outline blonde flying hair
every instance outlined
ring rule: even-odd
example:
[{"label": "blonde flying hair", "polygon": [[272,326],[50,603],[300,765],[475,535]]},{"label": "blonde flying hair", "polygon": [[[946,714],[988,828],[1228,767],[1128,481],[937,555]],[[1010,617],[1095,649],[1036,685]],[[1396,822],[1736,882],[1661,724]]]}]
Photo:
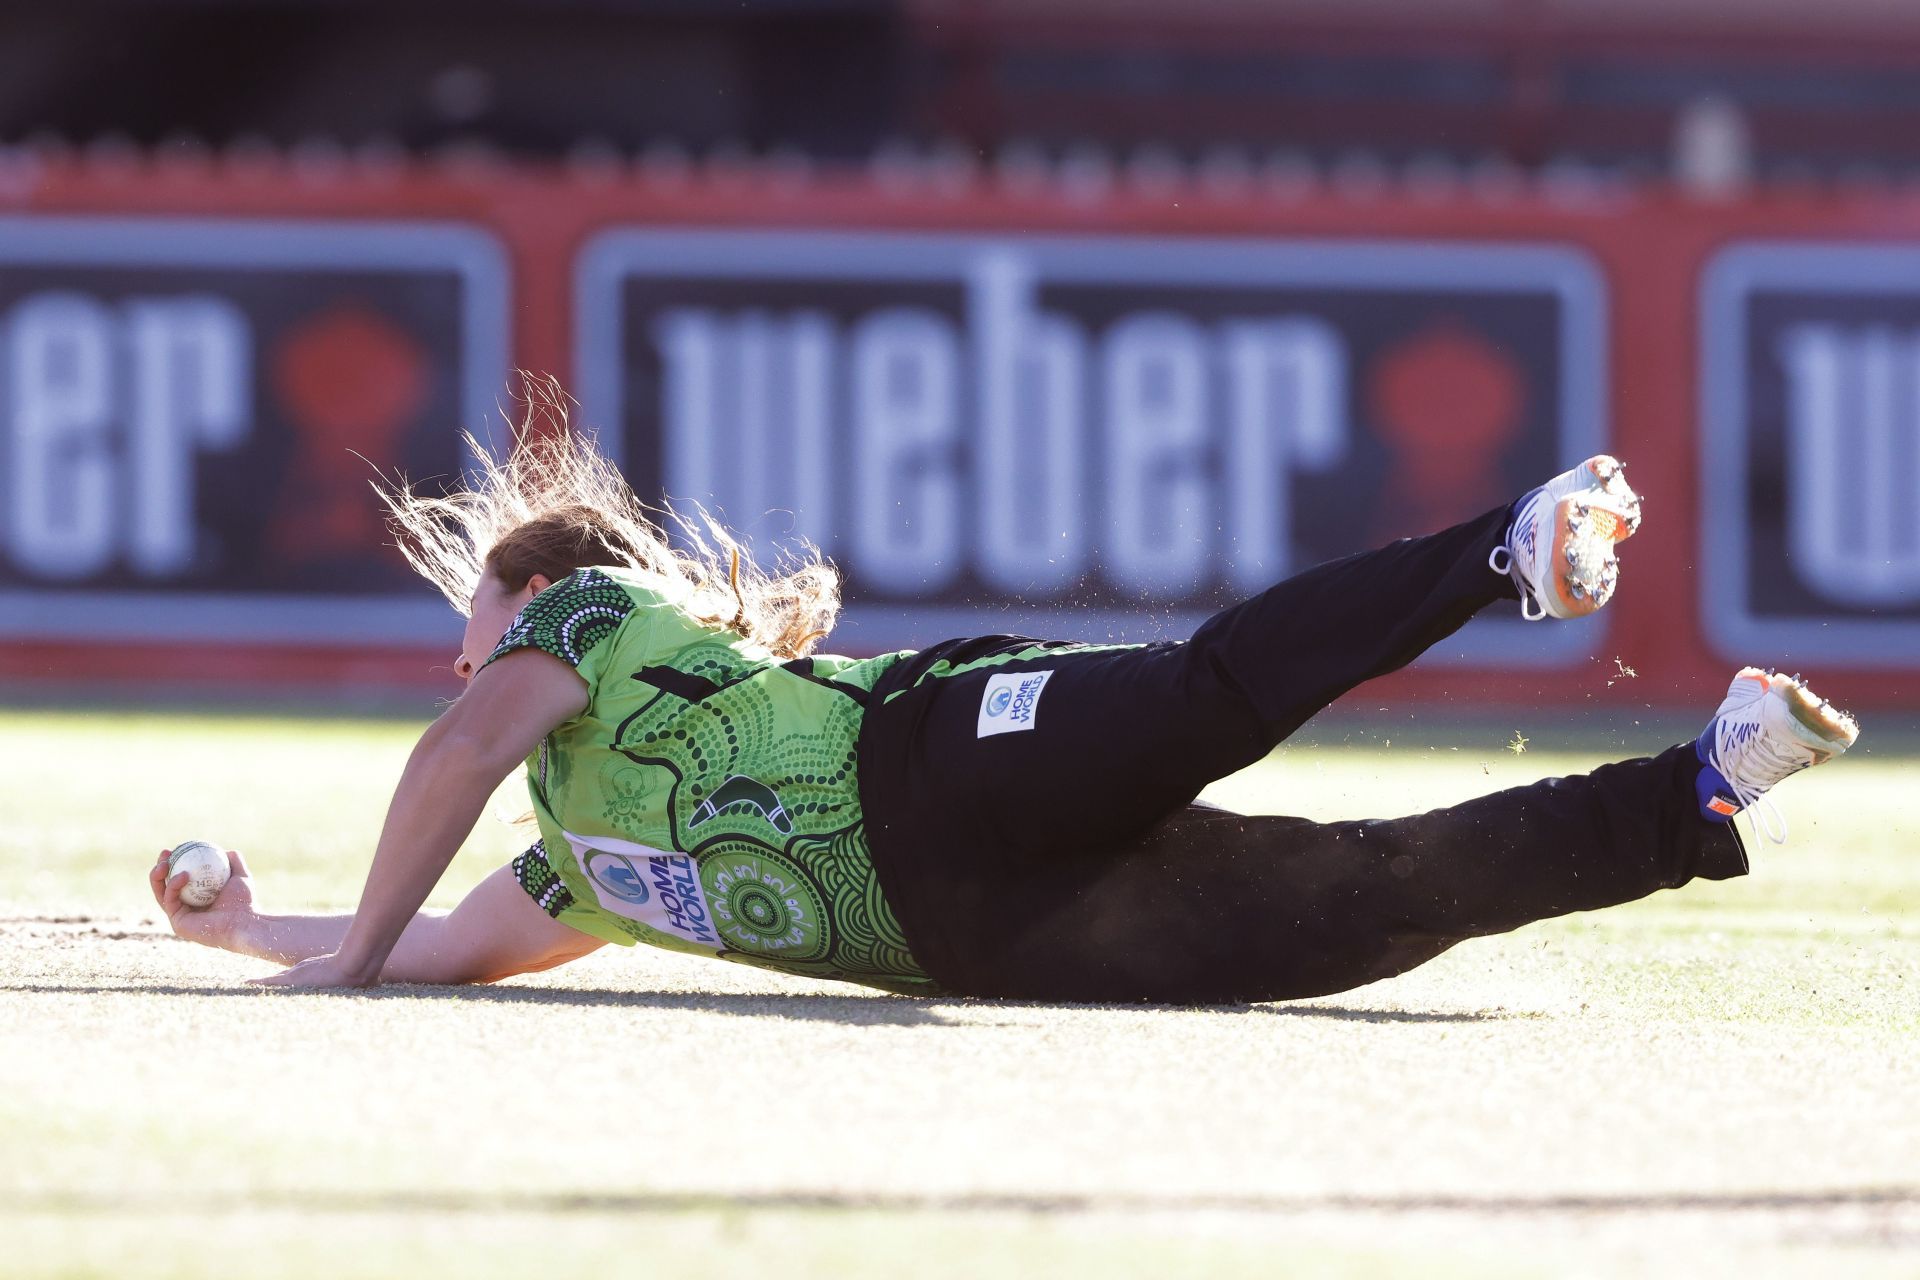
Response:
[{"label": "blonde flying hair", "polygon": [[414,569],[440,590],[463,616],[484,573],[490,573],[515,592],[538,574],[556,581],[577,569],[612,565],[638,571],[694,620],[759,644],[785,660],[804,656],[834,625],[840,606],[840,574],[809,545],[798,555],[783,553],[774,573],[757,567],[738,539],[695,503],[689,516],[669,503],[657,513],[681,535],[678,547],[593,440],[567,424],[568,399],[555,378],[525,378],[525,412],[504,458],[497,457],[469,432],[464,438],[476,464],[465,483],[442,496],[423,494],[402,479],[375,484],[400,549]]}]

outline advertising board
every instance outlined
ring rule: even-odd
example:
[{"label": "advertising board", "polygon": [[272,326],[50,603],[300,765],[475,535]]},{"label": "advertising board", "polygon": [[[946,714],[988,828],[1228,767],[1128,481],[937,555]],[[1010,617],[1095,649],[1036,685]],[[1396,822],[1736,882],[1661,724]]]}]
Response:
[{"label": "advertising board", "polygon": [[[910,647],[985,628],[1060,638],[1164,639],[1189,633],[1207,613],[1312,564],[1477,515],[1607,445],[1604,288],[1585,256],[1571,248],[1382,241],[623,229],[597,235],[576,265],[578,385],[584,409],[641,493],[699,502],[762,548],[808,539],[844,570],[849,606],[835,641],[863,649]],[[1435,655],[1442,660],[1559,665],[1599,651],[1605,628],[1538,628],[1503,608]]]},{"label": "advertising board", "polygon": [[1713,259],[1703,285],[1701,481],[1702,537],[1701,614],[1709,641],[1729,658],[1760,652],[1787,666],[1908,666],[1920,659],[1920,249],[1796,242],[1735,244]]},{"label": "advertising board", "polygon": [[36,217],[0,219],[0,637],[366,645],[446,641],[458,620],[389,548],[367,481],[399,472],[423,480],[460,474],[462,428],[484,430],[504,387],[507,362],[506,272],[492,238],[468,226],[427,223]]}]

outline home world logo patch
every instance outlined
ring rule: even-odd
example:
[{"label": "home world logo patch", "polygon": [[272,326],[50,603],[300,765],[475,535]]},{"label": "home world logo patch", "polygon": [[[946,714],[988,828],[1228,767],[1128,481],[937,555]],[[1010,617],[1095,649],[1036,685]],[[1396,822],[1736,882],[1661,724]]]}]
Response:
[{"label": "home world logo patch", "polygon": [[977,722],[977,738],[1029,730],[1035,727],[1040,696],[1053,671],[1044,671],[993,675],[989,680],[984,692]]},{"label": "home world logo patch", "polygon": [[586,868],[596,887],[626,903],[641,905],[647,903],[651,895],[646,883],[644,871],[636,864],[636,860],[623,854],[600,851],[592,854],[587,859]]},{"label": "home world logo patch", "polygon": [[600,908],[645,927],[647,940],[676,949],[710,954],[721,950],[724,944],[714,924],[713,909],[692,857],[674,854],[603,836],[585,837],[567,833],[567,841],[586,872]]}]

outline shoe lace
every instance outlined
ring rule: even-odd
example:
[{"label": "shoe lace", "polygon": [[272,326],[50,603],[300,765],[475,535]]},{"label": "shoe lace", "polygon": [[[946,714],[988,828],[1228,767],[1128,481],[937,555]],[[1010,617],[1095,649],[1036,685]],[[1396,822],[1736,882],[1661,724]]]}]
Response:
[{"label": "shoe lace", "polygon": [[[1747,739],[1743,745],[1732,740],[1736,722],[1723,718],[1716,726],[1713,745],[1708,754],[1708,761],[1727,781],[1741,810],[1746,812],[1757,839],[1763,830],[1768,838],[1775,845],[1785,844],[1788,832],[1788,822],[1766,791],[1786,777],[1806,767],[1808,762],[1761,731]],[[1738,765],[1730,768],[1726,762],[1728,751],[1736,749],[1734,757]]]},{"label": "shoe lace", "polygon": [[1517,570],[1517,563],[1511,548],[1504,543],[1492,549],[1488,558],[1488,567],[1495,572],[1509,577],[1514,581],[1520,597],[1521,615],[1526,621],[1540,621],[1547,617],[1547,611],[1533,596],[1524,580]]}]

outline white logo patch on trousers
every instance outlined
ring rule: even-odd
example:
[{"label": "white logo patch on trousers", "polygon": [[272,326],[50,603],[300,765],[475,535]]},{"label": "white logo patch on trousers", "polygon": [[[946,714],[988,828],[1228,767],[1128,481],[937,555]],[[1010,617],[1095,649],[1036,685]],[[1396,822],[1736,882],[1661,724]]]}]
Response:
[{"label": "white logo patch on trousers", "polygon": [[1000,674],[990,677],[984,692],[977,720],[977,738],[999,734],[1034,729],[1036,722],[1037,706],[1042,690],[1054,672],[1048,671]]}]

